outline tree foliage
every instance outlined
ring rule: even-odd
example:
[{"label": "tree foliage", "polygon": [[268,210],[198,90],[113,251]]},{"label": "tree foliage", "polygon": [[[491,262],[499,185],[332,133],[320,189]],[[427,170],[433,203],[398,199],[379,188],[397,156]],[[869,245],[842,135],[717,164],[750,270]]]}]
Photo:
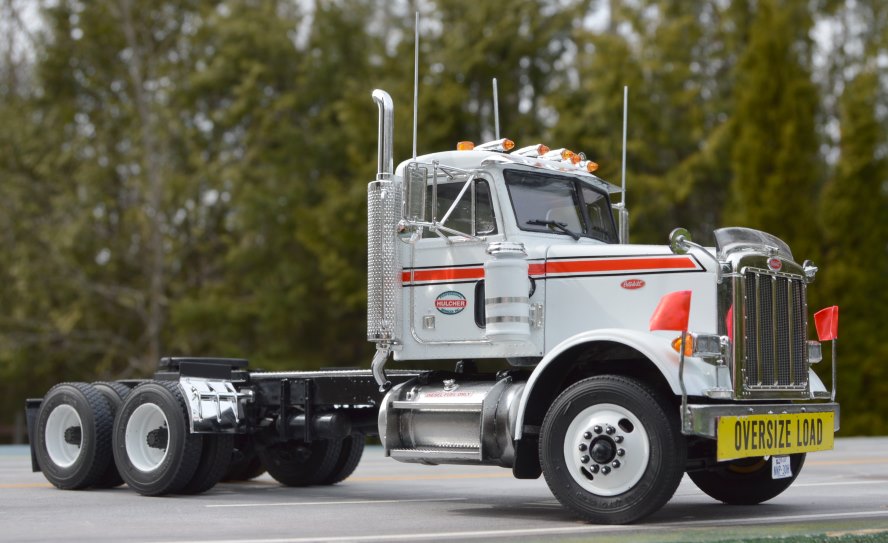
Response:
[{"label": "tree foliage", "polygon": [[373,88],[386,88],[395,99],[395,159],[411,156],[414,9],[422,11],[418,153],[452,148],[456,141],[494,139],[491,78],[498,78],[501,133],[525,145],[539,142],[581,150],[601,164],[600,175],[619,184],[623,85],[630,86],[628,192],[633,242],[662,243],[673,226],[687,226],[703,243],[712,243],[712,229],[735,224],[764,229],[788,241],[798,259],[812,258],[822,271],[809,291],[811,309],[836,303],[842,307],[839,390],[845,433],[885,433],[888,377],[878,328],[888,312],[883,279],[888,276],[888,79],[888,9],[883,1],[681,0],[515,0],[505,9],[495,2],[344,0],[301,2],[289,0],[60,0],[40,4],[38,26],[28,26],[24,0],[0,0],[0,241],[6,264],[0,270],[0,373],[6,414],[59,380],[129,378],[150,375],[159,355],[246,356],[254,366],[272,369],[367,365],[371,351],[364,339],[366,291],[366,182],[376,174],[376,111],[368,95]]}]

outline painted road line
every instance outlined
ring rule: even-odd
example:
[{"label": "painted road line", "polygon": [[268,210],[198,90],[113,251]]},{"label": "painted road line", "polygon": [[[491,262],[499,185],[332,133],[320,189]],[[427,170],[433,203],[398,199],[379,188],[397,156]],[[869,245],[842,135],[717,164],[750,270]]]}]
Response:
[{"label": "painted road line", "polygon": [[308,543],[312,542],[323,543],[393,541],[439,540],[459,538],[466,539],[483,539],[522,536],[541,536],[565,534],[595,534],[631,531],[639,532],[678,527],[717,525],[729,526],[733,525],[790,522],[828,518],[835,519],[869,517],[888,517],[888,510],[823,514],[795,515],[738,519],[723,519],[700,521],[678,521],[671,523],[665,523],[641,525],[588,525],[530,529],[497,530],[376,535],[290,538],[270,538],[190,540],[174,542],[167,541],[162,543]]},{"label": "painted road line", "polygon": [[264,503],[219,504],[209,504],[205,505],[206,508],[271,507],[311,506],[346,505],[371,505],[401,503],[430,502],[461,501],[467,499],[462,497],[457,497],[453,498],[406,499],[386,500],[358,500],[336,501],[300,502]]}]

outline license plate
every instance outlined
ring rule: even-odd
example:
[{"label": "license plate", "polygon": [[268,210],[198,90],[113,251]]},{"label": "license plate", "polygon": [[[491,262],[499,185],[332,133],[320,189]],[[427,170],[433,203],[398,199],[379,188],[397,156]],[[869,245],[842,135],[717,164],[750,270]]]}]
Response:
[{"label": "license plate", "polygon": [[772,479],[792,478],[792,472],[790,458],[789,456],[774,456],[772,459]]},{"label": "license plate", "polygon": [[833,449],[834,427],[834,414],[830,412],[820,413],[776,414],[766,415],[729,416],[719,417],[717,431],[717,460],[721,461],[749,457],[777,455],[828,450]]}]

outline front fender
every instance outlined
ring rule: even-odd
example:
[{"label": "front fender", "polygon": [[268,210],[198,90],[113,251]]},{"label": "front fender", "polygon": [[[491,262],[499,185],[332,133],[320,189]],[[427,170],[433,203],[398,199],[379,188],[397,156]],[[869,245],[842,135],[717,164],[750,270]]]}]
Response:
[{"label": "front fender", "polygon": [[[566,339],[547,353],[531,374],[520,400],[514,433],[515,439],[521,439],[526,411],[535,386],[548,371],[556,371],[551,368],[556,360],[567,351],[577,346],[599,342],[608,342],[622,344],[635,350],[655,365],[674,394],[681,395],[681,389],[678,376],[680,356],[671,346],[671,337],[627,329],[598,329],[598,330],[583,332]],[[715,367],[695,357],[685,357],[684,382],[688,396],[702,396],[705,390],[715,387],[716,381]]]}]

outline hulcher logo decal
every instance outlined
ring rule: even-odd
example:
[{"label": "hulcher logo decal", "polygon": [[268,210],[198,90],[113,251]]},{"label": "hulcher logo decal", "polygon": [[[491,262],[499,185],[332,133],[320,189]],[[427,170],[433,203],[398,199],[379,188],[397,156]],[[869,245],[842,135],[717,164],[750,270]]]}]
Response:
[{"label": "hulcher logo decal", "polygon": [[780,259],[776,258],[770,258],[768,261],[768,265],[771,270],[776,271],[780,271],[782,267],[782,262]]},{"label": "hulcher logo decal", "polygon": [[441,313],[447,315],[452,315],[457,314],[463,311],[467,305],[467,301],[464,295],[456,291],[446,291],[437,296],[435,303],[435,308]]},{"label": "hulcher logo decal", "polygon": [[624,281],[619,285],[624,289],[631,290],[635,290],[643,288],[646,284],[644,280],[638,279],[628,279]]}]

